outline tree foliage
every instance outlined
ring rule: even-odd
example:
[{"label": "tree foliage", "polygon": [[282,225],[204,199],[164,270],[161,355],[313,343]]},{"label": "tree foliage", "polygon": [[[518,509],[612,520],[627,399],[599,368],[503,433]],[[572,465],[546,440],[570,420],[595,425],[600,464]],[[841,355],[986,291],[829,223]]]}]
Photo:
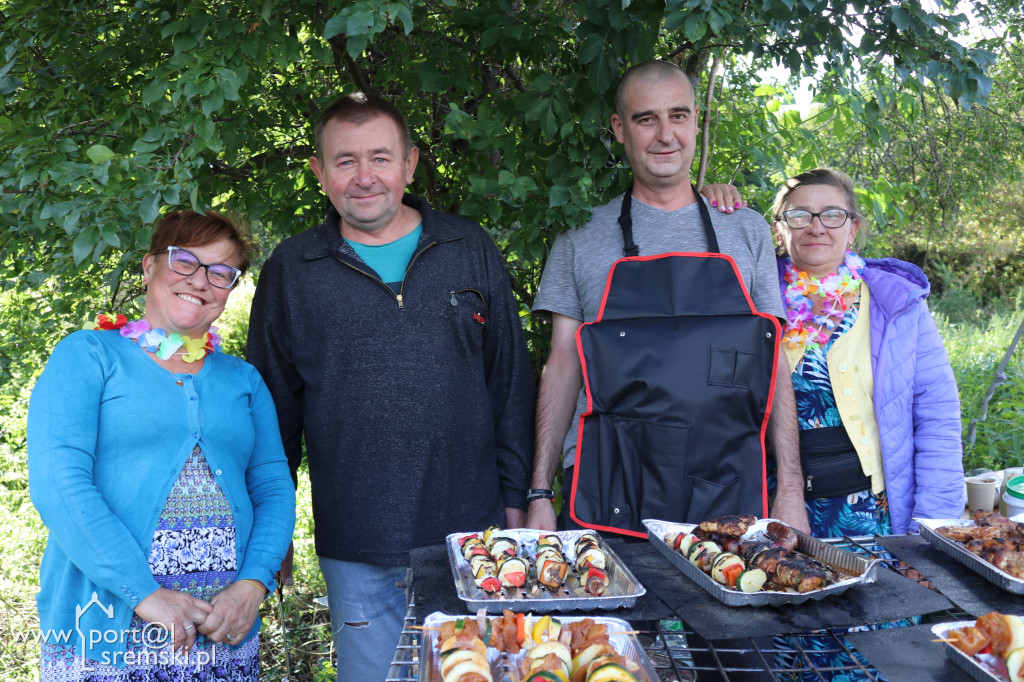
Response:
[{"label": "tree foliage", "polygon": [[715,158],[741,158],[744,172],[767,183],[767,172],[784,166],[784,149],[772,142],[779,124],[767,113],[781,93],[762,94],[735,78],[751,79],[758,68],[774,63],[819,80],[822,87],[866,108],[870,99],[850,85],[849,73],[888,73],[916,94],[936,85],[964,107],[983,101],[990,87],[988,51],[965,47],[954,39],[966,17],[925,10],[917,0],[868,3],[842,0],[625,0],[618,2],[548,0],[472,3],[453,0],[356,0],[339,9],[314,0],[252,3],[239,0],[79,1],[55,6],[0,0],[0,94],[5,103],[0,120],[0,182],[0,264],[5,288],[37,288],[55,277],[65,294],[94,299],[101,280],[104,298],[114,306],[126,305],[138,292],[134,273],[155,219],[166,206],[223,207],[249,218],[265,247],[315,223],[324,203],[305,161],[311,153],[309,121],[318,109],[342,91],[374,90],[394,100],[408,115],[422,158],[414,188],[441,209],[458,211],[486,225],[507,254],[522,301],[529,302],[548,242],[560,230],[579,225],[606,193],[621,190],[628,177],[607,126],[613,87],[625,65],[654,57],[674,59],[707,85],[716,83],[711,67],[721,63],[734,72],[728,101],[712,97],[707,140]]}]

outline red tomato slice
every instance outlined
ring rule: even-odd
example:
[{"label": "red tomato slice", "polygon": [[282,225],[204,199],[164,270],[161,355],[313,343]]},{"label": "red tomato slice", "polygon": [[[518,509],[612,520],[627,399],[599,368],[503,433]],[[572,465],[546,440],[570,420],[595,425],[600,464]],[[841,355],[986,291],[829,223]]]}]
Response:
[{"label": "red tomato slice", "polygon": [[521,572],[509,572],[504,575],[504,579],[508,582],[517,587],[522,586],[525,582],[526,578],[526,574]]},{"label": "red tomato slice", "polygon": [[734,588],[739,575],[739,574],[743,572],[743,566],[737,563],[738,564],[733,564],[725,568],[722,572],[729,586]]}]

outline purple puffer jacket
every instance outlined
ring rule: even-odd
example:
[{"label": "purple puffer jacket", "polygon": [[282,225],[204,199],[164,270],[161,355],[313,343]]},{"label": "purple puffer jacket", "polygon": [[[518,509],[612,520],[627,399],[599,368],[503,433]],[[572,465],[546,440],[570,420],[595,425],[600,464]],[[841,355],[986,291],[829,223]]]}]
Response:
[{"label": "purple puffer jacket", "polygon": [[[964,484],[959,396],[953,372],[941,338],[925,302],[931,290],[927,278],[917,266],[894,258],[867,259],[862,275],[870,290],[871,349],[874,384],[874,410],[879,429],[887,492],[894,534],[916,532],[919,528],[912,518],[960,518],[964,508]],[[779,268],[780,292],[785,293],[784,266],[780,259]]]}]

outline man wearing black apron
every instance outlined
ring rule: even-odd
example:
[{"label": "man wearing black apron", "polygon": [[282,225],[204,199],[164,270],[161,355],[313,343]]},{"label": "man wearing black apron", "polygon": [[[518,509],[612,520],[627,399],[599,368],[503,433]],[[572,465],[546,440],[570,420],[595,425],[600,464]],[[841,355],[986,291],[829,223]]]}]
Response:
[{"label": "man wearing black apron", "polygon": [[[667,306],[679,314],[679,300],[663,293],[669,284],[662,266],[668,263],[660,254],[719,252],[729,257],[742,281],[735,283],[755,310],[783,319],[784,311],[778,292],[774,253],[767,223],[754,212],[744,208],[731,216],[710,216],[689,182],[697,131],[697,109],[690,79],[674,64],[650,61],[628,71],[616,93],[616,111],[611,121],[616,137],[623,145],[635,179],[631,191],[596,210],[585,227],[558,236],[546,266],[533,310],[552,319],[552,348],[542,376],[538,398],[536,454],[527,526],[555,530],[556,521],[549,490],[559,462],[566,468],[566,491],[571,485],[581,418],[588,407],[577,343],[579,325],[597,321],[610,294],[619,313],[635,307]],[[778,489],[770,514],[804,531],[808,526],[803,501],[794,404],[788,362],[779,352],[773,405],[768,434],[776,458]],[[638,259],[618,264],[651,268],[631,273],[635,305],[608,281],[610,271],[635,243]],[[717,298],[719,280],[699,278],[686,284],[685,296],[698,304]],[[615,350],[619,357],[630,357],[629,335],[622,332],[623,344]],[[679,394],[692,390],[692,386],[678,385]],[[670,494],[673,481],[665,479],[666,495]],[[725,428],[719,437],[727,439],[733,435]],[[587,344],[581,335],[580,348]],[[664,354],[675,350],[667,345]]]}]

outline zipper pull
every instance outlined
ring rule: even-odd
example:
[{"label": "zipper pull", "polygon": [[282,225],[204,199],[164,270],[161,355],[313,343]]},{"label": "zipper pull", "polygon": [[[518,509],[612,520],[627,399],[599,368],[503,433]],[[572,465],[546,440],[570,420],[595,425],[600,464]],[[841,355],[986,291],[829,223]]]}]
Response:
[{"label": "zipper pull", "polygon": [[396,294],[396,296],[399,308],[404,308],[404,305],[403,298],[402,294]]},{"label": "zipper pull", "polygon": [[812,487],[812,485],[813,475],[808,475],[806,478],[806,491],[811,493],[813,485]]}]

